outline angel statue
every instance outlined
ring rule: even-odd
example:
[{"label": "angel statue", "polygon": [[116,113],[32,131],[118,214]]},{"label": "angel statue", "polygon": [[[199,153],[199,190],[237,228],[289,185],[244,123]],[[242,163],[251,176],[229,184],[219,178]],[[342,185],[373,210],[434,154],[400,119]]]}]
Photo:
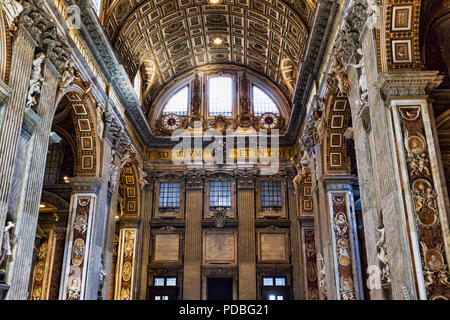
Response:
[{"label": "angel statue", "polygon": [[0,270],[5,270],[7,260],[12,254],[11,250],[10,235],[9,230],[14,227],[14,224],[10,221],[8,221],[5,227],[3,236],[3,240],[0,252]]}]

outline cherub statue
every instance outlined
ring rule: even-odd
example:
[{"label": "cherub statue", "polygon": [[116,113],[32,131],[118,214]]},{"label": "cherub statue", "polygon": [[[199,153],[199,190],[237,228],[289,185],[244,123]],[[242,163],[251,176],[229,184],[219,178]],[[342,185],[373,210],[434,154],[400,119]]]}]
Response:
[{"label": "cherub statue", "polygon": [[68,59],[70,60],[67,60],[64,66],[64,71],[63,71],[61,80],[60,85],[60,90],[64,90],[71,85],[76,78],[77,78],[77,74],[74,63],[72,59]]},{"label": "cherub statue", "polygon": [[328,77],[329,81],[337,81],[337,86],[340,94],[344,94],[343,95],[348,93],[349,85],[344,65],[341,58],[336,54],[338,53],[333,53],[331,57],[333,64],[331,68],[331,73],[328,74],[329,78]]}]

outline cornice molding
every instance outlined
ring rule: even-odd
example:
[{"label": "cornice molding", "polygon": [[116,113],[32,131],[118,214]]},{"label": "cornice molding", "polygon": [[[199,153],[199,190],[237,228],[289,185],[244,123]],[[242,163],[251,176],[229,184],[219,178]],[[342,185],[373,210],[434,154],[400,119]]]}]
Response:
[{"label": "cornice molding", "polygon": [[417,96],[423,96],[429,94],[434,89],[438,87],[445,76],[439,75],[439,71],[405,71],[403,72],[384,72],[380,73],[374,85],[380,90],[386,100],[389,100],[393,98]]},{"label": "cornice molding", "polygon": [[312,27],[307,49],[304,60],[300,69],[293,101],[293,108],[290,116],[290,120],[288,129],[286,136],[287,143],[294,143],[297,137],[300,132],[300,128],[306,116],[307,107],[306,103],[314,82],[318,77],[318,73],[327,47],[330,40],[330,37],[339,7],[339,1],[326,0],[318,1],[316,12],[316,16],[315,21]]}]

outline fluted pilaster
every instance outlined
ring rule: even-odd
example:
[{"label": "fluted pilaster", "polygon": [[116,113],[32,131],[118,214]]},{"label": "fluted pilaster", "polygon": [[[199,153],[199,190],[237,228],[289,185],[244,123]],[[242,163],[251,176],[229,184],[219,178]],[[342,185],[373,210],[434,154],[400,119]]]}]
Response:
[{"label": "fluted pilaster", "polygon": [[257,296],[256,287],[256,274],[255,221],[255,185],[253,177],[246,177],[244,178],[238,178],[238,194],[237,198],[238,202],[238,207],[239,225],[238,230],[239,234],[238,241],[239,265],[239,300],[255,300]]},{"label": "fluted pilaster", "polygon": [[184,300],[201,300],[201,271],[202,249],[202,219],[203,197],[203,184],[199,181],[195,184],[192,180],[187,182],[186,193],[186,210],[185,249],[183,297]]},{"label": "fluted pilaster", "polygon": [[24,174],[29,176],[23,180],[19,198],[16,226],[16,233],[18,240],[14,249],[14,253],[15,259],[9,271],[8,278],[11,284],[7,299],[27,299],[28,281],[31,270],[32,259],[39,208],[43,184],[49,140],[54,113],[54,103],[56,96],[59,74],[50,62],[46,60],[43,72],[44,80],[41,93],[41,97],[37,111],[41,119],[31,138],[32,142],[31,147],[27,155],[31,160]]},{"label": "fluted pilaster", "polygon": [[[0,161],[1,165],[0,170],[0,234],[2,234],[7,214],[8,204],[8,199],[16,154],[17,148],[16,146],[21,129],[25,106],[25,101],[29,83],[30,82],[26,80],[30,78],[32,64],[34,56],[34,49],[36,45],[29,37],[23,28],[20,26],[16,33],[16,37],[13,46],[13,50],[14,54],[11,62],[11,74],[9,82],[11,93],[3,108],[0,126]],[[2,239],[0,239],[1,246]]]},{"label": "fluted pilaster", "polygon": [[292,273],[293,297],[294,300],[305,300],[305,292],[306,288],[303,280],[302,273],[304,263],[302,258],[301,251],[302,244],[301,240],[300,231],[300,226],[298,220],[298,198],[294,191],[294,187],[290,181],[289,184],[288,190],[289,206],[289,213],[291,224],[290,230],[291,244]]}]

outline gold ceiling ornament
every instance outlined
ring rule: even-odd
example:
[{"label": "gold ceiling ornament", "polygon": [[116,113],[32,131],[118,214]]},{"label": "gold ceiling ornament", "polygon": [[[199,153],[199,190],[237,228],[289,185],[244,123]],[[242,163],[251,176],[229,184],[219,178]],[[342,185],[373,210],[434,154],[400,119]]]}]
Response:
[{"label": "gold ceiling ornament", "polygon": [[145,76],[145,89],[143,97],[143,101],[145,99],[149,93],[151,88],[155,81],[157,74],[156,66],[153,60],[144,60],[143,67],[143,68],[145,72],[144,78]]},{"label": "gold ceiling ornament", "polygon": [[206,0],[201,1],[185,0],[181,5],[179,1],[166,1],[160,4],[155,0],[144,1],[124,0],[111,11],[105,25],[105,29],[116,51],[129,75],[134,75],[144,59],[153,58],[160,78],[160,84],[152,90],[150,99],[154,98],[162,88],[176,77],[200,66],[223,63],[245,66],[268,78],[282,89],[286,97],[290,98],[291,91],[284,81],[280,66],[283,58],[288,57],[296,67],[305,53],[309,27],[314,13],[306,1],[291,0],[268,3],[256,0],[232,0],[214,5]]},{"label": "gold ceiling ornament", "polygon": [[288,87],[291,93],[295,92],[294,91],[297,77],[297,68],[294,64],[289,58],[286,58],[282,60],[281,66],[281,70],[284,82]]}]

